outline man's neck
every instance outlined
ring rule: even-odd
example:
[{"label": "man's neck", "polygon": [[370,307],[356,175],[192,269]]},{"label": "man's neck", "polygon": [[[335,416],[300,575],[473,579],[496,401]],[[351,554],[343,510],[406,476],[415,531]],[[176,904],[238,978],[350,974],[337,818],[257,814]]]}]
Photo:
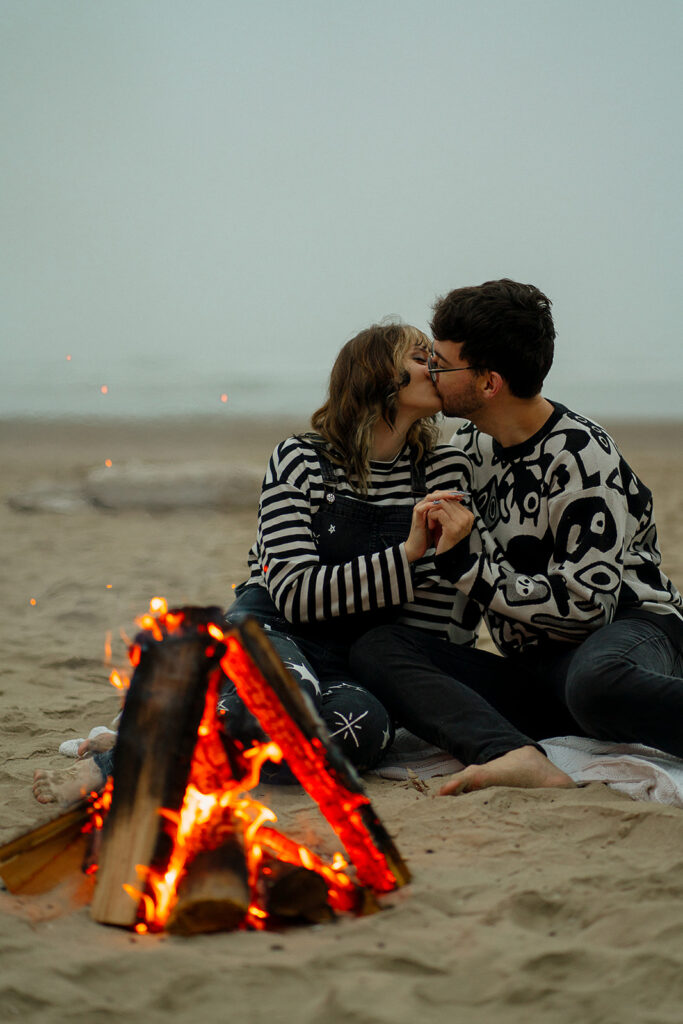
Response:
[{"label": "man's neck", "polygon": [[539,431],[547,421],[554,410],[553,404],[540,395],[530,399],[521,399],[508,394],[503,401],[497,403],[494,409],[484,408],[471,420],[481,432],[489,434],[504,447],[510,447],[523,443]]}]

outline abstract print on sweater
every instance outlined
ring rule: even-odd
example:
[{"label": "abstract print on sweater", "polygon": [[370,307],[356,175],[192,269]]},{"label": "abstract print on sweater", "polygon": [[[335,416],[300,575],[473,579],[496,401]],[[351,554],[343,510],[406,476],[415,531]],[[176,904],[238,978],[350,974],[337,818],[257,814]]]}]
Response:
[{"label": "abstract print on sweater", "polygon": [[651,494],[620,454],[616,444],[601,427],[554,402],[554,411],[541,429],[526,442],[506,448],[470,424],[461,427],[450,441],[468,456],[473,472],[473,506],[478,522],[468,544],[460,544],[436,558],[437,570],[481,606],[494,641],[503,654],[518,653],[547,639],[577,643],[616,617],[635,616],[653,618],[676,640],[683,631],[681,595],[662,572]]}]

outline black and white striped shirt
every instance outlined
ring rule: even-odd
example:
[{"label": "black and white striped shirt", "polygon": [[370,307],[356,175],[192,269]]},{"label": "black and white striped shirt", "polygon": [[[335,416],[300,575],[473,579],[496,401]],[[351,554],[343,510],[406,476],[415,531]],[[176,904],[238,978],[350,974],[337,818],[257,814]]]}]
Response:
[{"label": "black and white striped shirt", "polygon": [[[322,622],[334,617],[401,606],[399,621],[435,633],[459,643],[473,644],[479,619],[478,608],[450,582],[440,579],[435,569],[432,550],[411,566],[408,562],[404,543],[333,566],[320,563],[311,522],[326,494],[317,449],[308,440],[292,436],[277,446],[269,462],[260,497],[257,539],[249,554],[250,585],[265,586],[285,618],[293,624]],[[382,505],[413,507],[415,500],[411,492],[411,459],[407,445],[392,462],[371,462],[367,495],[360,497],[349,482],[342,467],[334,467],[337,494]],[[468,458],[449,445],[440,445],[424,457],[426,490],[470,489],[470,468]]]}]

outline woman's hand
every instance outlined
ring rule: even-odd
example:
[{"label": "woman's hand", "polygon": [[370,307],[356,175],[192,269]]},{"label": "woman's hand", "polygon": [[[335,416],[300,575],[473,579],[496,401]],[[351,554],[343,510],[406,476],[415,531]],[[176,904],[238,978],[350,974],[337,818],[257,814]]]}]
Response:
[{"label": "woman's hand", "polygon": [[464,506],[458,496],[447,492],[437,492],[431,501],[427,514],[427,527],[434,539],[436,554],[440,554],[450,549],[470,534],[474,524],[474,516],[471,511]]},{"label": "woman's hand", "polygon": [[[431,514],[443,504],[460,504],[460,499],[465,492],[459,491],[436,491],[428,494],[414,506],[410,532],[405,544],[406,554],[410,564],[422,557],[430,546],[436,546],[440,543],[442,524]],[[474,522],[471,514],[465,509],[467,513]],[[453,545],[448,543],[444,550]],[[467,534],[472,529],[471,522]]]}]

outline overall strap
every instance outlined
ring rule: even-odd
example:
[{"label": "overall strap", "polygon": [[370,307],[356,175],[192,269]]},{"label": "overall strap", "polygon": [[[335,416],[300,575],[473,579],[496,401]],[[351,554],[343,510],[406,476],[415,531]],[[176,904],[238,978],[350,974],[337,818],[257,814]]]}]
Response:
[{"label": "overall strap", "polygon": [[325,495],[332,494],[336,489],[337,483],[333,465],[327,457],[325,453],[325,442],[321,435],[313,432],[309,432],[297,436],[302,440],[310,444],[315,448],[318,458],[322,476],[322,479]]},{"label": "overall strap", "polygon": [[418,498],[422,498],[427,493],[425,471],[425,462],[424,457],[418,459],[415,448],[410,447],[411,473],[411,488],[413,497]]}]

